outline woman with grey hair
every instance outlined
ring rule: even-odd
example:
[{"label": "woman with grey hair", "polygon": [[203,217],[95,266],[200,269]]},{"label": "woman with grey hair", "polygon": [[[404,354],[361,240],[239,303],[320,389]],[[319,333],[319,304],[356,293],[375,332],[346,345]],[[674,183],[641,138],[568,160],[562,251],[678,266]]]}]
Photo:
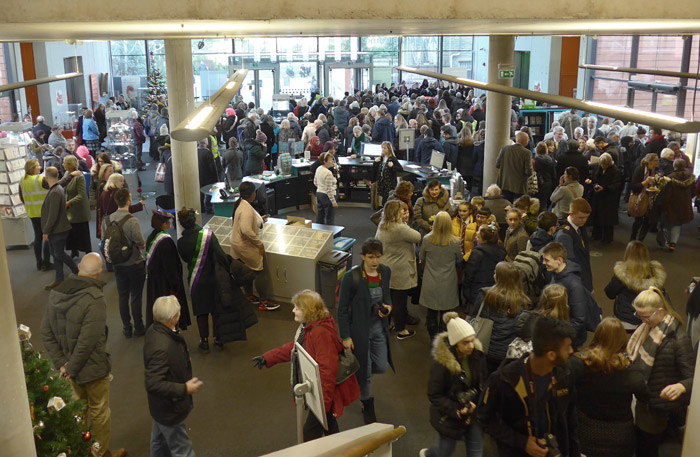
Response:
[{"label": "woman with grey hair", "polygon": [[613,226],[618,224],[618,206],[620,195],[624,181],[621,173],[619,169],[614,163],[612,156],[606,152],[601,155],[598,165],[591,178],[586,180],[586,184],[593,185],[594,192],[591,201],[592,210],[591,219],[593,225],[592,240],[600,240],[605,244],[610,244],[613,240]]},{"label": "woman with grey hair", "polygon": [[61,124],[54,124],[51,130],[51,134],[49,135],[48,142],[49,145],[54,148],[60,146],[65,148],[66,144],[66,140],[62,133],[63,130]]}]

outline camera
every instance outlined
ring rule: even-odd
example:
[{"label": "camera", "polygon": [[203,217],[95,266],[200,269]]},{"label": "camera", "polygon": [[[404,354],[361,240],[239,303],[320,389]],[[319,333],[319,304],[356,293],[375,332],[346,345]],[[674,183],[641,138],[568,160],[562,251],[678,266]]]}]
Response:
[{"label": "camera", "polygon": [[472,388],[465,391],[459,392],[457,394],[457,399],[461,407],[469,407],[471,402],[476,403],[479,394],[477,390]]},{"label": "camera", "polygon": [[561,457],[562,455],[559,449],[559,446],[555,436],[551,433],[547,433],[544,437],[547,446],[549,450],[548,449],[547,457]]}]

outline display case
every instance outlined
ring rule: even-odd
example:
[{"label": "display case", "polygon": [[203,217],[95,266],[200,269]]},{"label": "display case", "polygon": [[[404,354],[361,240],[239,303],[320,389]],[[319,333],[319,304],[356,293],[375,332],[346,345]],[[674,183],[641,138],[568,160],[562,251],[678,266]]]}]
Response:
[{"label": "display case", "polygon": [[0,138],[0,217],[2,221],[6,246],[28,246],[31,242],[29,218],[27,216],[25,208],[20,197],[20,183],[24,176],[24,167],[27,157],[27,147],[11,138]]},{"label": "display case", "polygon": [[105,114],[108,128],[106,142],[111,154],[111,158],[120,162],[124,169],[136,169],[135,145],[134,141],[131,115],[131,111],[127,110],[113,110]]},{"label": "display case", "polygon": [[55,123],[60,124],[63,130],[74,133],[71,137],[74,136],[77,125],[78,120],[82,112],[82,103],[71,103],[60,105],[56,107],[57,111],[55,115]]},{"label": "display case", "polygon": [[[269,270],[275,299],[288,302],[294,294],[303,289],[317,290],[316,277],[316,264],[318,260],[333,249],[333,232],[305,227],[268,222],[264,224],[261,236],[267,256],[267,263]],[[230,236],[232,228],[232,218],[213,216],[205,226],[213,231],[225,252],[230,253]]]}]

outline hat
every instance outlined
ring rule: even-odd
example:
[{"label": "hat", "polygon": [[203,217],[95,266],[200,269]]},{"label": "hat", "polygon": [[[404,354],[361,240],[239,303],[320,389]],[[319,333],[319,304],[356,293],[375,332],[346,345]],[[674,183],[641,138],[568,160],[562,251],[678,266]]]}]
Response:
[{"label": "hat", "polygon": [[262,131],[258,131],[256,135],[255,141],[259,143],[263,143],[267,141],[267,137]]},{"label": "hat", "polygon": [[163,224],[174,218],[173,215],[162,210],[152,210],[151,227],[155,229],[160,230]]},{"label": "hat", "polygon": [[475,329],[455,312],[449,312],[444,314],[443,319],[446,324],[447,328],[449,342],[452,347],[464,339],[475,335]]},{"label": "hat", "polygon": [[327,141],[323,146],[323,152],[326,152],[330,150],[330,149],[334,149],[335,151],[336,146],[334,142],[332,141]]}]

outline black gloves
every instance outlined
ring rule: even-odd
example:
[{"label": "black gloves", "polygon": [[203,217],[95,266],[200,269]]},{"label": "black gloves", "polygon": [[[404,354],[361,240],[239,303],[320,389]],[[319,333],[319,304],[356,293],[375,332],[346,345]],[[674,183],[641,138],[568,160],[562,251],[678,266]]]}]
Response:
[{"label": "black gloves", "polygon": [[257,356],[252,359],[254,366],[262,370],[265,367],[267,367],[266,360],[261,356]]}]

